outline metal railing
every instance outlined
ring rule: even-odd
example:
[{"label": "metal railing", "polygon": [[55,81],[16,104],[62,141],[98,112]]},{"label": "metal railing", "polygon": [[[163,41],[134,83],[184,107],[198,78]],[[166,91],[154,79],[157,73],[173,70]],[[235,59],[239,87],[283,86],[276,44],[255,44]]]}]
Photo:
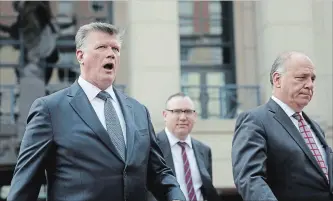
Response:
[{"label": "metal railing", "polygon": [[223,86],[195,85],[186,85],[181,87],[183,92],[191,97],[195,103],[198,114],[201,119],[231,119],[236,118],[239,113],[241,112],[260,105],[261,104],[260,97],[260,87],[255,85],[244,85],[228,84]]}]

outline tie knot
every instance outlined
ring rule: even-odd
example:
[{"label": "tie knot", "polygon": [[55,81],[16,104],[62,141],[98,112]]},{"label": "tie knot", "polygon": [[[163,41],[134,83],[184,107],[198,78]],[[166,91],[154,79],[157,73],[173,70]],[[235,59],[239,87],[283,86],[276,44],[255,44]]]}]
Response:
[{"label": "tie knot", "polygon": [[293,114],[292,117],[294,117],[296,120],[301,121],[303,119],[301,115],[299,115],[301,114],[297,112]]},{"label": "tie knot", "polygon": [[104,91],[102,91],[98,93],[96,97],[101,99],[105,101],[109,98],[111,98],[111,96],[108,92]]},{"label": "tie knot", "polygon": [[188,143],[184,142],[179,141],[177,144],[182,148],[185,148],[187,144]]}]

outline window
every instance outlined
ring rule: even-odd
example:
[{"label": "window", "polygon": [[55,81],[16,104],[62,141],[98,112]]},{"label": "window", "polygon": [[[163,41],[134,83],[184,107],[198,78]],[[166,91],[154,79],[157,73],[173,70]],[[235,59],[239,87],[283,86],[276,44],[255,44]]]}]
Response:
[{"label": "window", "polygon": [[[58,9],[57,17],[57,21],[59,25],[71,23],[73,19],[72,18],[72,17],[74,13],[74,6],[72,1],[60,1],[58,2],[57,3]],[[76,30],[75,31],[75,26],[71,26],[65,29],[60,29],[60,35],[71,35],[75,34]]]},{"label": "window", "polygon": [[218,66],[222,67],[226,59],[223,58],[224,54],[223,48],[221,46],[222,41],[221,40],[221,36],[216,35],[214,36],[182,36],[181,39],[181,45],[180,43],[181,49],[180,48],[181,56],[181,61],[182,67],[187,68],[193,67],[198,65],[202,65],[202,68],[212,67],[214,66]]},{"label": "window", "polygon": [[180,34],[184,35],[188,35],[193,34],[194,29],[193,28],[193,11],[194,13],[193,2],[191,1],[179,1],[179,5],[178,3],[179,9],[179,24],[180,24],[179,28]]},{"label": "window", "polygon": [[222,14],[221,13],[221,2],[219,1],[212,1],[210,2],[209,3],[208,11],[209,13],[209,33],[212,34],[220,34],[222,33],[221,18]]},{"label": "window", "polygon": [[73,2],[71,1],[59,1],[58,4],[58,14],[63,15],[65,15],[72,16],[73,12]]},{"label": "window", "polygon": [[209,118],[232,118],[235,104],[235,92],[224,86],[235,83],[234,43],[233,40],[233,20],[232,6],[233,2],[229,1],[179,1],[180,41],[181,75],[181,89],[195,100],[192,100],[196,103],[200,117],[204,119]]}]

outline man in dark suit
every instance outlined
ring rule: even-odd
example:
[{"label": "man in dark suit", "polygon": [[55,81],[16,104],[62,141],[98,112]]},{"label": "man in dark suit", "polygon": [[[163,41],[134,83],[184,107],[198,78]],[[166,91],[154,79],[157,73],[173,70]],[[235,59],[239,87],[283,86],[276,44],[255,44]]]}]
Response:
[{"label": "man in dark suit", "polygon": [[212,158],[211,149],[206,145],[190,136],[190,133],[196,121],[197,115],[194,109],[194,103],[190,98],[182,93],[177,93],[169,97],[166,103],[166,108],[163,112],[166,126],[164,130],[157,134],[157,140],[165,158],[167,165],[172,168],[173,171],[176,175],[178,181],[187,201],[201,201],[205,200],[210,201],[216,201],[220,200],[217,192],[212,182]]},{"label": "man in dark suit", "polygon": [[269,200],[290,201],[326,201],[333,200],[332,167],[332,152],[326,142],[324,133],[317,123],[307,116],[303,111],[304,107],[309,103],[312,97],[313,93],[315,77],[315,67],[309,57],[302,53],[298,52],[288,52],[280,54],[272,66],[270,76],[270,80],[273,87],[273,95],[267,104],[243,113],[237,119],[234,138],[232,144],[232,159],[234,180],[238,191],[245,201],[265,201]]},{"label": "man in dark suit", "polygon": [[36,201],[45,172],[48,186],[47,199],[53,201],[141,201],[147,200],[147,188],[160,200],[166,201],[177,200],[185,200],[178,183],[171,169],[167,167],[157,144],[155,135],[147,108],[138,102],[115,89],[112,85],[119,67],[121,40],[119,31],[112,25],[105,23],[95,22],[82,26],[78,31],[76,37],[76,55],[81,67],[81,74],[79,79],[70,87],[45,97],[39,98],[33,103],[28,117],[26,130],[24,134],[9,194],[8,201]]}]

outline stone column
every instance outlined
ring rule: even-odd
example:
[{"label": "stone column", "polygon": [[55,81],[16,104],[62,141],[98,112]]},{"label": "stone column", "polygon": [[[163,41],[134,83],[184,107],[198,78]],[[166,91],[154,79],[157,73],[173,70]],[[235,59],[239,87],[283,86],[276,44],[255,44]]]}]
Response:
[{"label": "stone column", "polygon": [[125,46],[126,46],[127,60],[126,62],[128,66],[126,74],[129,78],[127,84],[129,94],[148,107],[154,124],[158,126],[154,129],[158,130],[165,126],[163,124],[162,111],[164,108],[167,97],[173,93],[180,91],[180,64],[179,41],[178,14],[178,1],[172,0],[151,1],[129,0],[127,3],[128,22]]}]

